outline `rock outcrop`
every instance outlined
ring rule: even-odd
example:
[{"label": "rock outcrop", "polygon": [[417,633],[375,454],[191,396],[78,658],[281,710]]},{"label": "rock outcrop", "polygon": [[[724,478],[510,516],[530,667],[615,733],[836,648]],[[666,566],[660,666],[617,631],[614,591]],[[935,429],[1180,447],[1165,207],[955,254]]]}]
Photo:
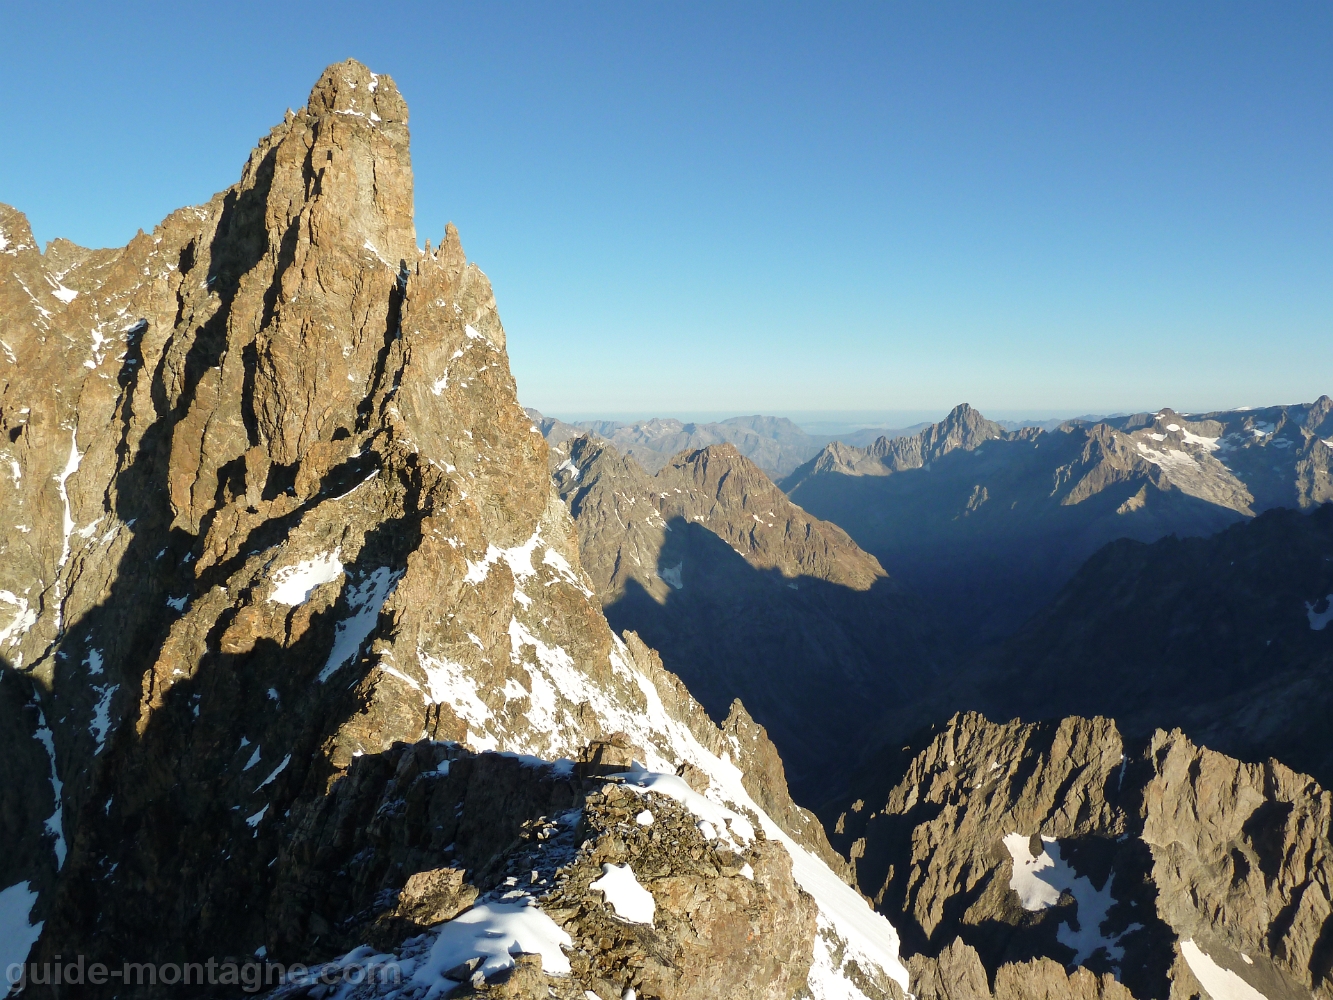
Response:
[{"label": "rock outcrop", "polygon": [[[346,777],[283,849],[285,876],[273,898],[269,919],[286,951],[315,956],[344,953],[276,995],[301,996],[325,974],[345,982],[358,961],[378,957],[364,993],[392,992],[384,974],[394,972],[409,985],[431,986],[425,967],[452,944],[447,922],[460,915],[517,910],[561,942],[569,972],[552,974],[554,954],[525,972],[523,990],[513,981],[524,969],[487,970],[466,961],[441,970],[463,990],[526,997],[621,997],[626,989],[657,997],[787,998],[804,985],[812,961],[818,910],[812,898],[794,885],[788,852],[758,831],[730,846],[706,838],[690,808],[667,795],[641,789],[621,777],[577,776],[572,766],[494,753],[472,754],[452,744],[420,743],[358,758]],[[601,887],[608,868],[634,873],[624,878],[646,910],[625,916],[625,894]],[[491,914],[479,933],[505,935],[507,922]],[[751,942],[766,942],[757,954]]]},{"label": "rock outcrop", "polygon": [[[351,60],[328,68],[303,106],[261,140],[235,185],[203,205],[182,209],[120,250],[87,251],[60,242],[40,254],[18,212],[0,214],[0,434],[0,657],[5,758],[0,759],[0,813],[8,839],[2,891],[22,896],[38,965],[61,953],[159,963],[260,953],[287,963],[325,957],[361,933],[377,941],[471,905],[439,927],[466,927],[484,913],[471,893],[492,892],[491,869],[474,854],[453,865],[436,834],[451,802],[478,819],[469,836],[496,843],[577,793],[541,785],[500,803],[412,771],[450,747],[572,759],[619,731],[646,773],[689,776],[701,800],[741,816],[791,860],[755,847],[755,885],[682,877],[678,935],[660,943],[661,967],[713,960],[688,934],[740,933],[736,907],[809,963],[811,990],[868,976],[892,996],[904,981],[893,932],[815,854],[834,859],[815,823],[799,822],[760,733],[743,753],[636,636],[612,634],[581,568],[574,524],[550,480],[547,445],[518,404],[492,290],[450,226],[437,249],[415,243],[406,105],[392,81]],[[505,953],[467,988],[515,991],[546,973]],[[660,996],[692,995],[689,977],[656,971]],[[684,846],[690,858],[730,835],[713,824]],[[802,890],[814,897],[818,935],[811,932]]]},{"label": "rock outcrop", "polygon": [[[1333,797],[1312,780],[1277,763],[1247,764],[1195,745],[1176,730],[1127,747],[1110,720],[1071,718],[1043,724],[994,724],[975,714],[965,714],[886,757],[866,774],[855,800],[834,808],[835,845],[850,851],[858,883],[900,928],[918,996],[1005,996],[1178,998],[1198,996],[1333,997],[1330,825]],[[1254,993],[1218,986],[1236,976]]]},{"label": "rock outcrop", "polygon": [[609,444],[581,436],[553,450],[554,480],[577,525],[581,560],[614,628],[634,630],[656,649],[716,720],[721,720],[737,697],[764,726],[781,752],[797,797],[821,802],[866,741],[885,704],[915,694],[928,683],[930,643],[916,606],[840,528],[814,518],[788,500],[764,473],[728,444],[678,454],[651,477]]}]

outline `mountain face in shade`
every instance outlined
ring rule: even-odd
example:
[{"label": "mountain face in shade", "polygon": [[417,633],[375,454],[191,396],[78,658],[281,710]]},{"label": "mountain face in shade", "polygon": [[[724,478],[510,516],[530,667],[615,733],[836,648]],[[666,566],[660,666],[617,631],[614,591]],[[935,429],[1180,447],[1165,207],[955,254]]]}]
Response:
[{"label": "mountain face in shade", "polygon": [[[392,81],[351,60],[328,68],[303,106],[261,140],[234,186],[115,250],[89,251],[59,242],[40,254],[20,213],[0,208],[0,792],[6,850],[0,860],[8,962],[83,954],[89,962],[155,962],[250,956],[313,964],[368,945],[412,970],[416,991],[543,997],[712,996],[846,995],[853,979],[874,996],[901,997],[907,984],[893,929],[836,876],[842,865],[811,816],[791,804],[773,744],[738,704],[718,728],[638,636],[611,632],[581,565],[574,524],[550,477],[547,446],[517,402],[494,296],[450,226],[438,248],[416,246],[406,106]],[[612,868],[655,902],[653,923],[624,922],[600,885]],[[85,985],[88,995],[168,995],[170,987],[133,989]],[[30,996],[56,996],[56,987],[32,982]],[[298,979],[284,996],[324,988]]]},{"label": "mountain face in shade", "polygon": [[793,504],[757,467],[728,444],[677,454],[652,477],[608,444],[584,436],[555,449],[555,482],[575,518],[583,563],[613,627],[633,630],[651,644],[715,718],[722,718],[738,696],[767,730],[783,755],[796,796],[820,801],[872,733],[871,727],[886,704],[928,687],[929,645],[916,608],[884,574],[879,564],[836,526],[817,520]]},{"label": "mountain face in shade", "polygon": [[756,415],[709,423],[684,423],[678,420],[658,418],[630,423],[605,420],[595,420],[566,423],[529,408],[528,414],[551,444],[560,444],[582,435],[613,444],[619,453],[633,459],[649,473],[655,473],[678,453],[729,443],[774,479],[787,475],[820,451],[829,439],[808,434],[787,418]]},{"label": "mountain face in shade", "polygon": [[1333,632],[1327,600],[1333,592],[1333,503],[1306,514],[1286,509],[1272,510],[1210,538],[1166,538],[1149,545],[1128,541],[1112,543],[1089,560],[1053,601],[1010,638],[959,674],[946,699],[1000,717],[1049,718],[1069,714],[1099,714],[1115,718],[1123,733],[1138,738],[1158,728],[1181,728],[1194,740],[1241,759],[1260,760],[1273,756],[1325,783],[1333,782],[1333,752],[1326,737],[1333,706]]},{"label": "mountain face in shade", "polygon": [[816,516],[840,525],[894,577],[938,609],[956,632],[975,643],[1009,633],[1053,596],[1095,550],[1120,537],[1149,542],[1166,535],[1203,536],[1277,505],[1307,509],[1333,498],[1333,400],[1323,396],[1315,404],[1184,417],[1171,411],[1089,423],[1076,421],[1050,432],[1034,427],[1008,432],[964,404],[943,421],[911,437],[880,440],[865,450],[835,443],[781,483],[793,500]]}]

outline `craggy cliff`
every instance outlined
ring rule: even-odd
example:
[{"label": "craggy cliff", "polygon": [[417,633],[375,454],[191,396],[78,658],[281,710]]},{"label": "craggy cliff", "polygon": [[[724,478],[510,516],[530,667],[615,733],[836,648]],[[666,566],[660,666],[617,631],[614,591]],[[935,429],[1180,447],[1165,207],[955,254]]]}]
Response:
[{"label": "craggy cliff", "polygon": [[997,725],[972,712],[961,714],[876,762],[853,799],[830,812],[835,845],[850,852],[858,884],[901,931],[916,994],[924,998],[1041,996],[1051,998],[1274,1000],[1333,996],[1332,796],[1311,779],[1273,761],[1248,765],[1192,743],[1177,730],[1127,745],[1112,721],[1100,718]]}]

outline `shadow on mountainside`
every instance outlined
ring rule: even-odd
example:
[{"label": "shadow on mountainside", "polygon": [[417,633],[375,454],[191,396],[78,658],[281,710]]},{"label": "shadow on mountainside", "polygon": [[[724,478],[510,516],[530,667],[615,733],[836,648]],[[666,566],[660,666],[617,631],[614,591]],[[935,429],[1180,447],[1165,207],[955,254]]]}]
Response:
[{"label": "shadow on mountainside", "polygon": [[1084,564],[1056,598],[1009,637],[961,658],[915,701],[893,702],[880,718],[874,737],[882,749],[913,740],[921,727],[972,709],[994,720],[1038,721],[1072,716],[1113,718],[1127,738],[1142,739],[1156,729],[1179,728],[1197,743],[1244,761],[1259,762],[1271,757],[1326,784],[1333,782],[1333,753],[1325,733],[1333,705],[1333,627],[1315,627],[1333,588],[1333,503],[1307,513],[1276,508],[1207,538],[1163,538],[1149,544],[1123,539],[1106,545]]},{"label": "shadow on mountainside", "polygon": [[975,665],[977,704],[994,717],[1022,716],[1027,719],[1073,715],[1113,717],[1127,737],[1145,736],[1154,729],[1182,728],[1194,741],[1242,760],[1259,761],[1271,756],[1327,785],[1333,783],[1333,751],[1327,738],[1327,723],[1333,710],[1333,628],[1316,625],[1333,588],[1333,503],[1306,513],[1276,508],[1209,538],[1164,538],[1150,545],[1124,540],[1107,545],[1085,564],[1054,601],[1005,642],[986,652]]},{"label": "shadow on mountainside", "polygon": [[54,883],[57,872],[55,837],[48,829],[48,819],[58,819],[50,763],[41,737],[43,717],[30,676],[14,668],[7,659],[0,656],[0,842],[6,849],[0,853],[0,891],[28,882],[29,890],[39,893],[39,901],[27,916],[32,923],[45,919],[46,897],[40,895]]},{"label": "shadow on mountainside", "polygon": [[1041,439],[990,440],[973,450],[956,450],[924,466],[883,475],[823,474],[784,484],[792,499],[812,515],[839,525],[893,577],[935,611],[941,626],[965,647],[976,648],[1011,633],[1054,596],[1094,551],[1119,537],[1150,541],[1168,535],[1209,535],[1241,519],[1240,513],[1173,490],[1150,489],[1141,497],[1142,479],[1113,482],[1077,503],[1062,502],[1060,482],[1052,483],[1052,469],[1081,469],[1084,441],[1078,434],[1044,434]]},{"label": "shadow on mountainside", "polygon": [[[42,894],[39,915],[47,922],[32,959],[49,961],[54,953],[177,962],[200,955],[250,955],[267,938],[266,914],[280,871],[279,858],[302,815],[298,799],[317,809],[333,767],[324,752],[327,740],[347,720],[370,710],[352,690],[361,676],[353,661],[321,683],[338,623],[349,617],[348,594],[378,569],[401,567],[418,544],[423,511],[417,485],[404,474],[405,513],[369,531],[355,561],[345,565],[345,584],[331,605],[312,612],[309,604],[285,609],[286,642],[258,636],[248,648],[225,651],[222,639],[249,594],[226,595],[227,580],[256,552],[281,544],[308,511],[374,471],[375,457],[354,458],[328,471],[310,494],[281,515],[261,520],[233,550],[238,554],[195,572],[212,516],[251,488],[268,498],[294,490],[295,469],[280,466],[265,469],[266,482],[247,484],[241,459],[218,470],[217,497],[197,536],[174,526],[168,476],[175,428],[189,415],[203,377],[228,350],[228,321],[241,278],[270,250],[260,233],[272,154],[260,168],[261,181],[235,199],[229,196],[212,247],[207,282],[221,299],[182,357],[168,345],[151,374],[145,371],[141,324],[132,335],[118,376],[120,425],[112,514],[132,530],[131,539],[110,575],[106,597],[58,639],[51,695],[42,695],[64,792],[63,826],[69,852],[57,883],[54,860],[41,856],[17,867],[23,874],[49,867],[56,892]],[[24,808],[38,812],[50,771],[41,742],[34,740],[24,676],[5,668],[0,682],[0,710],[6,715],[4,773],[20,773],[33,788],[23,792]],[[43,817],[10,808],[13,785],[6,783],[4,829],[24,829],[0,864],[13,867],[29,848],[51,859],[51,838],[40,833]],[[140,439],[131,445],[132,407],[140,378],[149,378],[155,413]],[[252,446],[258,442],[252,394],[243,394],[242,416]],[[222,612],[184,622],[184,608],[214,601]],[[398,298],[386,304],[386,343],[395,335]],[[244,351],[245,384],[252,387],[257,361],[253,348]],[[289,248],[278,248],[279,270],[273,276],[273,295],[281,282]],[[181,255],[181,271],[192,271],[198,253],[192,245]],[[306,926],[291,936],[320,937]],[[18,712],[26,728],[7,724]]]},{"label": "shadow on mountainside", "polygon": [[924,617],[889,579],[881,578],[865,592],[806,576],[787,578],[780,571],[756,569],[728,544],[704,526],[678,517],[670,519],[656,574],[671,585],[663,604],[632,579],[621,596],[603,609],[615,631],[632,630],[661,654],[665,667],[678,675],[714,720],[723,721],[733,700],[739,697],[753,718],[767,729],[783,760],[794,799],[806,802],[822,802],[872,735],[876,722],[888,703],[913,699],[933,682],[936,650]]}]

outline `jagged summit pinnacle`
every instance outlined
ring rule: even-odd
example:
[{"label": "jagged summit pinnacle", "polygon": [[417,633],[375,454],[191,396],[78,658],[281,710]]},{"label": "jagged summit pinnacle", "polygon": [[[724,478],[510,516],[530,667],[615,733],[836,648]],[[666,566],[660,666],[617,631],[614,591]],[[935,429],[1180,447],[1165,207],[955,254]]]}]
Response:
[{"label": "jagged summit pinnacle", "polygon": [[370,122],[406,125],[408,120],[407,105],[391,77],[375,73],[354,58],[328,66],[312,89],[308,103],[308,112],[314,114],[340,114],[366,117]]}]

